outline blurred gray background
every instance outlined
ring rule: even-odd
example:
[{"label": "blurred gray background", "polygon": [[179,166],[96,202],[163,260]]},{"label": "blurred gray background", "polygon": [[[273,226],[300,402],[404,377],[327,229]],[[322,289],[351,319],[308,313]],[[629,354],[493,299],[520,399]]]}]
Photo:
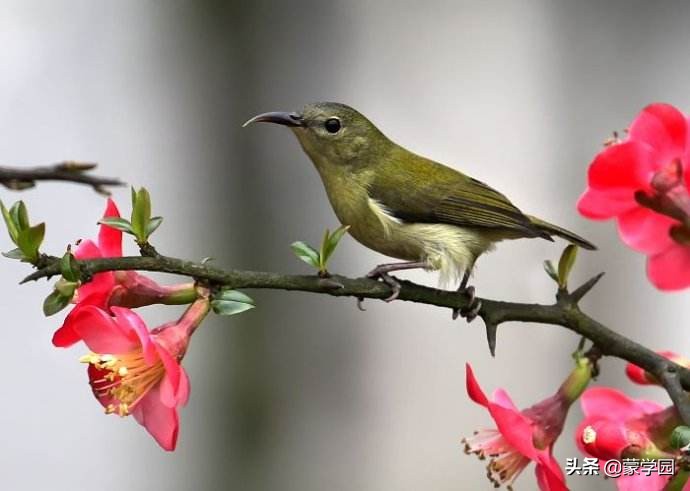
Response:
[{"label": "blurred gray background", "polygon": [[[689,354],[687,293],[660,294],[645,280],[644,257],[623,247],[612,223],[589,223],[577,215],[574,204],[584,187],[587,164],[613,129],[623,129],[646,103],[658,100],[689,108],[690,7],[680,2],[492,2],[328,2],[18,1],[0,3],[0,160],[5,164],[45,164],[64,159],[98,160],[101,172],[151,190],[155,213],[166,216],[154,242],[163,253],[191,259],[213,256],[219,266],[302,273],[309,270],[290,253],[289,244],[298,239],[317,242],[324,228],[337,225],[316,172],[286,129],[264,126],[241,129],[241,122],[260,111],[297,109],[310,100],[335,100],[356,106],[393,138],[416,152],[450,164],[503,190],[522,208],[579,232],[600,245],[600,252],[581,254],[574,276],[576,282],[605,269],[607,276],[585,302],[585,308],[600,320],[653,348],[670,348]],[[451,322],[450,312],[419,305],[367,302],[367,312],[357,312],[354,301],[306,294],[265,291],[251,292],[260,308],[235,318],[211,318],[196,335],[185,362],[192,380],[192,399],[183,412],[178,451],[165,454],[134,420],[105,417],[90,392],[79,357],[85,349],[56,350],[49,341],[62,316],[45,320],[39,307],[50,286],[44,283],[16,286],[27,266],[3,259],[0,314],[3,319],[0,490],[103,490],[491,490],[482,462],[461,452],[460,437],[492,422],[464,393],[464,364],[470,361],[486,391],[505,386],[519,406],[528,406],[553,392],[569,370],[577,337],[557,327],[510,324],[500,328],[496,359],[489,357],[481,323]],[[563,244],[523,240],[506,244],[480,260],[475,283],[481,295],[515,301],[550,302],[554,290],[540,263],[558,256]],[[76,238],[93,236],[105,201],[87,188],[50,183],[20,194],[0,189],[2,200],[25,199],[33,218],[48,222],[47,251],[57,253]],[[333,270],[359,276],[384,259],[346,238],[334,259]],[[622,362],[605,359],[599,383],[623,387],[632,394],[666,402],[659,389],[636,389],[622,377]],[[576,455],[572,432],[581,411],[575,408],[556,450],[559,462]],[[179,308],[149,307],[142,313],[154,325],[176,317]],[[612,489],[613,483],[590,477],[569,479],[573,489]],[[517,489],[535,489],[532,467],[517,481]],[[405,276],[434,286],[435,275],[418,273]],[[128,213],[128,189],[114,195]]]}]

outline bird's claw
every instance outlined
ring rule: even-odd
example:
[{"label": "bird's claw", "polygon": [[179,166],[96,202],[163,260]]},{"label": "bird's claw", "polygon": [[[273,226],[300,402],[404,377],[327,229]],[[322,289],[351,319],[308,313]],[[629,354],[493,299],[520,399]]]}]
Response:
[{"label": "bird's claw", "polygon": [[388,297],[383,300],[388,303],[398,298],[401,290],[401,286],[398,280],[389,274],[383,267],[377,267],[367,274],[367,278],[374,279],[379,279],[391,288],[392,294]]},{"label": "bird's claw", "polygon": [[456,320],[461,315],[469,324],[477,317],[482,306],[482,301],[476,298],[476,289],[472,286],[467,286],[469,287],[459,289],[457,292],[468,297],[468,306],[461,309],[457,308],[453,309],[452,314],[453,320]]}]

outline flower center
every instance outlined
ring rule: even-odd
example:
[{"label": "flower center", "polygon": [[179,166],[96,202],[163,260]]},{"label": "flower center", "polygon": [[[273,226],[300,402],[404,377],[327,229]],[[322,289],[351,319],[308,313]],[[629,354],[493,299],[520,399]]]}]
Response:
[{"label": "flower center", "polygon": [[89,364],[89,374],[90,384],[95,396],[104,407],[106,414],[116,413],[121,416],[127,416],[144,395],[162,379],[165,373],[164,367],[159,358],[153,365],[148,365],[145,361],[141,350],[136,350],[128,353],[115,355],[90,353],[80,358],[80,362]]},{"label": "flower center", "polygon": [[464,450],[466,454],[475,453],[481,461],[489,457],[487,468],[487,477],[496,488],[505,483],[508,489],[512,489],[512,484],[522,471],[529,464],[530,459],[524,456],[508,443],[499,431],[495,429],[484,429],[474,433],[472,437],[462,439],[465,446]]}]

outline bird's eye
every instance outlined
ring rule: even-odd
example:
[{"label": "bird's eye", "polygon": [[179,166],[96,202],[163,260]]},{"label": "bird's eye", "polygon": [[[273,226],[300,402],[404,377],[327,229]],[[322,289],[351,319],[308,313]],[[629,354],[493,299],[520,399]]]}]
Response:
[{"label": "bird's eye", "polygon": [[326,130],[330,133],[334,134],[338,132],[340,130],[341,126],[339,119],[335,118],[330,118],[325,121],[324,126]]}]

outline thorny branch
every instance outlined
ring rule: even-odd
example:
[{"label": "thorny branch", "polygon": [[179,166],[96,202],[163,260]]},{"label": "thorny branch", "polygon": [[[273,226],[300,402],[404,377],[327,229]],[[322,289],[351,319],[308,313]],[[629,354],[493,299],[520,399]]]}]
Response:
[{"label": "thorny branch", "polygon": [[66,161],[52,165],[39,167],[10,167],[0,166],[0,184],[11,190],[24,190],[35,186],[37,181],[66,181],[90,186],[98,193],[107,195],[106,186],[119,186],[125,184],[118,179],[93,176],[89,172],[98,166],[94,163]]},{"label": "thorny branch", "polygon": [[[578,303],[595,285],[604,274],[599,274],[571,292],[564,289],[559,289],[554,304],[532,304],[500,301],[482,298],[479,313],[485,324],[490,350],[494,353],[496,341],[496,332],[499,325],[510,321],[535,323],[562,326],[590,340],[600,355],[617,357],[637,365],[653,375],[663,384],[685,423],[690,425],[690,398],[687,393],[690,389],[690,371],[632,340],[612,330],[589,316],[580,309]],[[272,289],[318,293],[341,297],[384,299],[391,295],[390,287],[381,282],[366,278],[351,279],[337,274],[325,279],[318,276],[288,275],[274,273],[236,270],[223,270],[203,264],[159,255],[151,257],[130,257],[95,259],[78,261],[83,282],[88,281],[95,273],[117,270],[133,270],[161,272],[187,276],[214,286],[221,286],[237,289]],[[432,288],[401,280],[401,290],[397,299],[406,301],[454,309],[468,308],[468,297],[456,292]],[[22,283],[60,275],[60,258],[42,255],[37,265],[39,269],[24,279]]]}]

